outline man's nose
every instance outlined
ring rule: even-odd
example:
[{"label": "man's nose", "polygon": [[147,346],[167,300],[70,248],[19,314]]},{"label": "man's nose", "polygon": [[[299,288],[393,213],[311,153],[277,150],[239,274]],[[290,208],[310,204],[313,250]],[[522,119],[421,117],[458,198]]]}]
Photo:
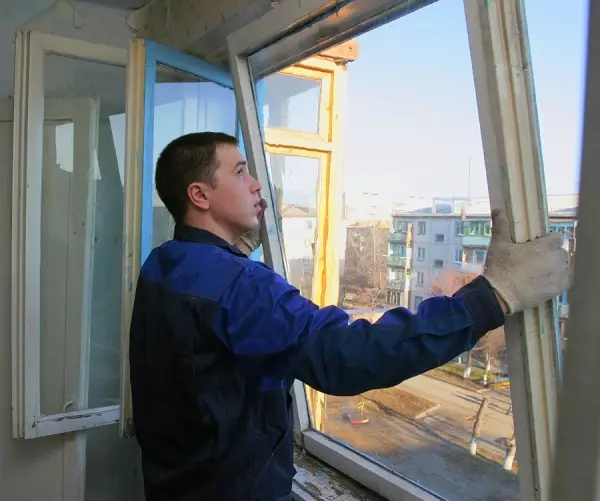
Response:
[{"label": "man's nose", "polygon": [[259,192],[263,189],[262,188],[260,183],[256,178],[252,177],[252,189],[253,193]]}]

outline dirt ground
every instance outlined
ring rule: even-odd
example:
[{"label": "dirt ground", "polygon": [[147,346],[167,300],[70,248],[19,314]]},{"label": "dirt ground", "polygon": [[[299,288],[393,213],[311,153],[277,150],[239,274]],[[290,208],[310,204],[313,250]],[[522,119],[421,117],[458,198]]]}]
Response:
[{"label": "dirt ground", "polygon": [[[454,422],[443,413],[438,403],[421,397],[415,392],[397,387],[385,390],[378,390],[356,397],[337,397],[327,396],[327,417],[324,431],[329,435],[374,459],[404,477],[430,490],[449,501],[516,501],[520,499],[518,478],[515,473],[505,471],[501,466],[502,456],[496,452],[483,455],[481,447],[477,456],[470,456],[465,435],[454,431],[459,428],[464,428],[464,423]],[[369,422],[365,424],[351,424],[347,417],[349,413],[354,419],[362,416],[357,405],[364,402],[363,413]]]}]

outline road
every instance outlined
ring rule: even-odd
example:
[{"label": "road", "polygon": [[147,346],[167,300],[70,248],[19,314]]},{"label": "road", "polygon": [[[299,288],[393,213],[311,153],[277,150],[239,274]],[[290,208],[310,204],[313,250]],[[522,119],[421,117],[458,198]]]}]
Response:
[{"label": "road", "polygon": [[[426,376],[419,376],[399,385],[404,390],[440,405],[424,418],[415,420],[383,412],[372,401],[359,397],[327,397],[327,415],[325,432],[382,463],[394,471],[430,489],[450,501],[518,501],[520,497],[518,477],[511,472],[504,471],[501,464],[505,449],[505,440],[512,435],[512,417],[509,397],[490,390],[479,392],[466,389]],[[470,456],[468,449],[474,419],[484,395],[491,398],[482,431],[482,439],[477,456]],[[365,425],[353,425],[343,418],[346,409],[355,409],[359,401],[364,401],[369,423]],[[495,461],[487,459],[480,454],[484,449],[498,454]]]},{"label": "road", "polygon": [[504,456],[506,441],[513,435],[513,418],[510,397],[501,393],[491,390],[473,391],[423,375],[402,383],[400,387],[411,392],[441,405],[435,412],[421,420],[434,431],[439,430],[469,442],[471,437],[475,417],[485,396],[489,399],[488,411],[485,416],[481,433],[481,445]]}]

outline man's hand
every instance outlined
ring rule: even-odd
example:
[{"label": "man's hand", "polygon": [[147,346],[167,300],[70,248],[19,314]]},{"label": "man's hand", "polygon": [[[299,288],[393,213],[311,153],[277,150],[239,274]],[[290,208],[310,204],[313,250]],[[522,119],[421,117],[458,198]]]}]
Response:
[{"label": "man's hand", "polygon": [[261,245],[263,239],[262,228],[263,227],[262,220],[265,212],[268,206],[266,200],[261,198],[261,211],[258,216],[259,224],[258,228],[243,235],[237,243],[236,241],[236,246],[243,252],[247,254],[248,256]]},{"label": "man's hand", "polygon": [[492,235],[483,275],[490,283],[506,307],[507,313],[511,314],[528,308],[537,306],[565,291],[570,286],[570,271],[568,265],[568,253],[563,247],[563,236],[558,233],[548,233],[530,242],[514,243],[510,237],[508,221],[504,212],[494,211],[492,215]]}]

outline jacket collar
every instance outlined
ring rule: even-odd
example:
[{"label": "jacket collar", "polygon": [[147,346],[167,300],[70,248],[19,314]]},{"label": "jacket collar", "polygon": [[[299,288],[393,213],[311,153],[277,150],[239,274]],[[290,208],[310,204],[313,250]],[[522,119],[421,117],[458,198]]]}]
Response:
[{"label": "jacket collar", "polygon": [[234,245],[230,244],[220,237],[206,230],[183,224],[178,224],[175,226],[174,237],[175,240],[182,241],[200,243],[214,245],[224,249],[240,257],[248,257]]}]

